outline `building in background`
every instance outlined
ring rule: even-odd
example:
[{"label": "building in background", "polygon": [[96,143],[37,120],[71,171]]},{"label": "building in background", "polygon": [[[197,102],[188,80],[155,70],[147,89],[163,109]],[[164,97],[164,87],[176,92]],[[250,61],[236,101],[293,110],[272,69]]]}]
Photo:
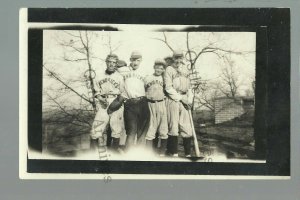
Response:
[{"label": "building in background", "polygon": [[214,116],[215,114],[215,124],[219,124],[239,117],[248,112],[253,111],[254,111],[254,97],[220,97],[215,99],[214,104],[215,102],[215,111]]}]

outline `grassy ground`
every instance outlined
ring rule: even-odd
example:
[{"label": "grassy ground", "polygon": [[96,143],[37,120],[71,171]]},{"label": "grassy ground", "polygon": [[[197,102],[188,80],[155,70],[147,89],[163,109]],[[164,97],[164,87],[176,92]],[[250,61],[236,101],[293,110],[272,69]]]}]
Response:
[{"label": "grassy ground", "polygon": [[218,152],[224,154],[228,158],[245,158],[249,159],[254,158],[254,130],[253,126],[254,112],[250,111],[239,117],[221,124],[215,124],[208,125],[204,127],[200,127],[200,124],[196,121],[195,125],[201,152],[207,152],[211,148],[217,149]]},{"label": "grassy ground", "polygon": [[[195,128],[201,153],[205,154],[210,151],[213,151],[212,154],[216,153],[225,155],[228,158],[241,158],[250,159],[254,157],[253,131],[254,132],[253,126],[254,112],[250,112],[246,113],[240,117],[221,124],[214,125],[213,122],[212,115],[208,113],[205,114],[205,119],[203,113],[194,114],[194,120]],[[53,124],[47,126],[47,131],[43,130],[43,146],[44,150],[61,156],[72,156],[77,151],[81,151],[90,148],[89,134],[89,127],[80,127],[80,129],[69,123],[63,124]],[[179,138],[179,155],[183,157],[184,153],[181,138]],[[206,126],[202,127],[205,122]]]}]

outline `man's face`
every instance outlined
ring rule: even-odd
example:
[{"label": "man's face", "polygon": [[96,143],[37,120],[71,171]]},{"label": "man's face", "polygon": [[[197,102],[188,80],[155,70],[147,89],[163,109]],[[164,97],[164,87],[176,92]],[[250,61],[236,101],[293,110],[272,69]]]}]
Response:
[{"label": "man's face", "polygon": [[111,57],[106,60],[107,70],[111,72],[114,72],[116,69],[117,59],[112,57]]},{"label": "man's face", "polygon": [[170,58],[166,59],[165,60],[165,61],[167,65],[167,66],[171,66],[173,62],[174,61]]},{"label": "man's face", "polygon": [[176,68],[177,68],[183,64],[183,58],[181,57],[176,57],[178,58],[174,58],[173,66]]},{"label": "man's face", "polygon": [[155,73],[153,73],[157,76],[160,76],[164,73],[165,69],[164,71],[164,66],[162,65],[155,65],[154,69]]},{"label": "man's face", "polygon": [[141,58],[136,59],[132,59],[131,57],[130,62],[131,60],[131,65],[134,70],[138,69],[138,67],[139,67],[142,60]]}]

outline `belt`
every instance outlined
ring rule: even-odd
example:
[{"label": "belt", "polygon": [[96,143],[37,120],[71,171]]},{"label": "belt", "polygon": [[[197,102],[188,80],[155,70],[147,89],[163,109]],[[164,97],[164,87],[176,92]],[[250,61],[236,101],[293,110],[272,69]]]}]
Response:
[{"label": "belt", "polygon": [[129,102],[136,103],[143,99],[145,99],[145,96],[141,96],[141,97],[132,98],[126,99],[125,103],[126,102]]},{"label": "belt", "polygon": [[119,95],[113,94],[104,94],[99,96],[103,97],[101,98],[115,98]]},{"label": "belt", "polygon": [[165,100],[163,99],[159,100],[155,100],[147,99],[148,102],[152,103],[161,102]]},{"label": "belt", "polygon": [[142,97],[131,98],[127,100],[130,100],[137,101],[145,98],[145,96],[140,96]]}]

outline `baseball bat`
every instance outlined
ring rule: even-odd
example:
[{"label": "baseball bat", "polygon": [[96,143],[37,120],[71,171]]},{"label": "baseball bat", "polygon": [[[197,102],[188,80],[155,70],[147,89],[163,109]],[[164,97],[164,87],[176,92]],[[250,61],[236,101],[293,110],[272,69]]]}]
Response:
[{"label": "baseball bat", "polygon": [[197,157],[200,157],[200,154],[199,147],[196,134],[195,130],[192,116],[191,111],[192,110],[188,110],[189,114],[190,121],[192,126],[192,131],[194,144],[195,152]]}]

